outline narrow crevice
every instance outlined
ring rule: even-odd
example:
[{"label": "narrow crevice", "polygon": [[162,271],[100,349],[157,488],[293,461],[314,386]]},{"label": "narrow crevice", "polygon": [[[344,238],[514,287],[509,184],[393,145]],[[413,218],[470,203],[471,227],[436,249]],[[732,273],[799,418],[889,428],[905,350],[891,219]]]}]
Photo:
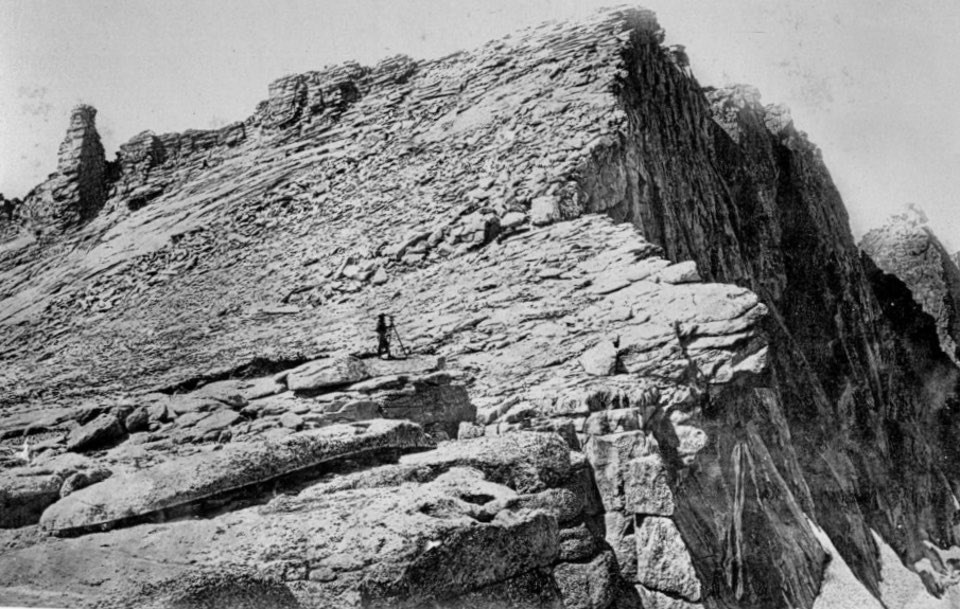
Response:
[{"label": "narrow crevice", "polygon": [[482,506],[496,499],[493,496],[484,494],[473,494],[465,493],[458,495],[460,499],[468,503]]}]

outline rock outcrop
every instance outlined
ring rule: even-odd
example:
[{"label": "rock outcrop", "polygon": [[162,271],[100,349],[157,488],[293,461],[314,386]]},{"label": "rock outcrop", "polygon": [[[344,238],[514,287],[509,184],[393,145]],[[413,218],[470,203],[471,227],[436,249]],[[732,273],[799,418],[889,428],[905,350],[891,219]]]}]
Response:
[{"label": "rock outcrop", "polygon": [[[134,137],[109,172],[110,195],[95,221],[54,241],[16,243],[0,260],[0,321],[10,330],[0,343],[0,440],[35,452],[5,458],[6,552],[0,555],[0,602],[155,604],[178,598],[199,606],[224,585],[305,606],[651,608],[810,608],[824,593],[829,564],[844,564],[863,598],[883,599],[881,550],[889,546],[933,594],[952,580],[954,568],[940,552],[958,543],[957,366],[943,340],[956,314],[940,287],[930,290],[950,310],[945,318],[913,287],[910,261],[872,260],[855,246],[842,203],[817,150],[778,106],[764,106],[753,88],[703,89],[692,76],[682,48],[667,48],[653,13],[624,8],[572,23],[540,27],[478,49],[423,63],[399,56],[368,68],[351,63],[277,80],[251,117],[217,131]],[[373,358],[379,313],[396,315],[395,361]],[[403,441],[370,440],[371,454],[356,455],[344,438],[388,437],[402,429]],[[49,181],[23,203],[28,207],[50,192]],[[89,460],[83,468],[51,465],[77,457]],[[18,531],[40,521],[39,538]]]},{"label": "rock outcrop", "polygon": [[935,320],[941,348],[946,355],[956,362],[958,357],[958,339],[960,335],[960,321],[957,317],[957,305],[960,300],[960,269],[929,227],[925,215],[917,208],[912,206],[907,212],[891,217],[882,227],[869,231],[860,242],[860,247],[882,271],[895,276],[905,283],[924,312]]},{"label": "rock outcrop", "polygon": [[361,456],[428,448],[432,445],[419,428],[409,423],[374,420],[361,426],[338,425],[288,436],[279,440],[228,444],[223,450],[169,461],[130,475],[119,475],[70,494],[47,509],[40,520],[41,527],[60,535],[90,530],[105,530],[124,523],[247,487],[259,485],[332,462]]},{"label": "rock outcrop", "polygon": [[117,156],[118,174],[116,183],[112,185],[111,198],[124,200],[124,206],[117,208],[117,213],[136,212],[167,191],[175,188],[178,179],[200,170],[211,169],[222,162],[224,155],[246,139],[246,124],[234,123],[216,130],[190,130],[183,133],[173,133],[157,135],[149,131],[142,132],[120,146]]},{"label": "rock outcrop", "polygon": [[65,138],[59,148],[57,172],[45,183],[25,197],[21,213],[30,228],[41,233],[48,231],[58,232],[75,227],[95,217],[107,200],[108,172],[105,154],[95,123],[96,109],[87,105],[79,105],[71,112],[70,125]]},{"label": "rock outcrop", "polygon": [[18,198],[7,199],[0,193],[0,241],[4,241],[14,238],[20,230],[20,210],[21,202]]},{"label": "rock outcrop", "polygon": [[[251,573],[283,583],[303,606],[344,606],[415,607],[434,601],[444,606],[496,606],[496,599],[513,597],[515,606],[553,607],[561,595],[551,573],[559,569],[564,585],[585,586],[588,575],[562,557],[559,531],[582,527],[583,506],[570,491],[560,489],[572,474],[569,451],[559,436],[517,433],[498,439],[458,443],[395,465],[348,474],[307,488],[295,496],[278,496],[262,507],[234,510],[217,518],[144,525],[56,542],[0,556],[0,586],[38,587],[53,577],[66,589],[85,598],[105,594],[96,588],[107,585],[107,597],[138,605],[157,591],[157,581],[169,581],[163,593],[174,591],[205,572]],[[611,599],[617,573],[609,572],[603,581],[590,581]],[[155,552],[171,546],[190,559],[167,562]],[[602,547],[594,542],[581,560],[603,555]],[[58,558],[39,561],[30,554],[39,550]],[[115,574],[91,586],[100,571]],[[470,594],[480,598],[480,605],[470,605]],[[446,604],[463,596],[464,605]],[[483,450],[473,451],[476,442],[484,442]],[[518,469],[512,472],[503,469],[504,462]]]}]

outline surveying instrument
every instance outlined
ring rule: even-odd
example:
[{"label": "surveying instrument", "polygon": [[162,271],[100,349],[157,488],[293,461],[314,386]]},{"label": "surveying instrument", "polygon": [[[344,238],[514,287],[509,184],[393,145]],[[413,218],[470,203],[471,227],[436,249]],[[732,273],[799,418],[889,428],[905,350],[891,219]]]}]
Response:
[{"label": "surveying instrument", "polygon": [[409,352],[404,345],[400,335],[395,325],[394,320],[394,316],[390,315],[387,316],[388,322],[388,334],[392,332],[392,335],[395,336],[403,354],[404,358],[409,357],[410,353]]}]

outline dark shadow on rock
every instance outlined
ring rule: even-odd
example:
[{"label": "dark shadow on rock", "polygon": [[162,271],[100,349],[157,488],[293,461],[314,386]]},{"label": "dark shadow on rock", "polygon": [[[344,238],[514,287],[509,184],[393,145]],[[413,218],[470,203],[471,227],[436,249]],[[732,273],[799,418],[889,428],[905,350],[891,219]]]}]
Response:
[{"label": "dark shadow on rock", "polygon": [[102,601],[93,606],[97,609],[110,609],[124,607],[139,607],[143,609],[299,609],[301,605],[286,584],[280,578],[264,576],[249,570],[225,565],[217,570],[201,569],[171,578],[143,585],[136,590],[119,598]]}]

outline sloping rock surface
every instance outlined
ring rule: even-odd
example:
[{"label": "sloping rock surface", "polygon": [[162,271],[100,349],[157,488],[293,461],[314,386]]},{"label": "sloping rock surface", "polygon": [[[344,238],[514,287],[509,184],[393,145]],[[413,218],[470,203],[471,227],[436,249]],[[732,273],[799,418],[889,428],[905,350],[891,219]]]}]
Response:
[{"label": "sloping rock surface", "polygon": [[[106,173],[107,198],[98,213],[54,239],[9,233],[0,250],[0,439],[12,449],[3,466],[40,467],[65,457],[67,436],[111,420],[109,440],[75,447],[113,476],[67,495],[47,511],[48,529],[83,534],[75,539],[34,538],[15,528],[0,559],[0,602],[158,602],[157,586],[183,580],[183,593],[201,602],[219,585],[210,570],[231,572],[265,595],[287,591],[306,606],[490,606],[790,608],[812,607],[823,590],[826,562],[839,554],[867,595],[881,596],[879,551],[874,533],[921,573],[932,593],[953,574],[934,549],[957,545],[957,366],[944,350],[941,317],[923,311],[928,302],[856,249],[840,199],[818,152],[779,107],[764,105],[750,86],[704,90],[691,75],[682,49],[667,48],[652,12],[622,8],[572,24],[551,24],[432,62],[395,57],[370,68],[351,63],[279,79],[250,118],[219,130],[136,136]],[[316,463],[313,440],[379,418],[413,420],[429,441],[462,438],[394,463],[352,458],[326,473],[315,471],[275,498],[260,486],[237,504],[226,490]],[[147,525],[112,520],[200,498],[213,504],[191,518]],[[372,359],[380,313],[396,316],[391,352],[410,356],[403,364]],[[18,494],[27,521],[53,496],[54,483]],[[49,201],[66,172],[39,186],[17,209]],[[86,527],[102,524],[122,528],[91,534]]]}]

